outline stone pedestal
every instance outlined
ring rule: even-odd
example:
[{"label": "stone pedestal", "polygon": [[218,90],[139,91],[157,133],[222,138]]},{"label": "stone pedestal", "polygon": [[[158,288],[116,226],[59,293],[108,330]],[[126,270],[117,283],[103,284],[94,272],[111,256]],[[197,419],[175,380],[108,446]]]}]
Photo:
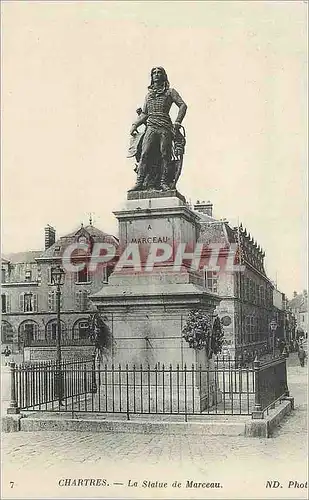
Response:
[{"label": "stone pedestal", "polygon": [[[172,192],[153,192],[151,198],[145,198],[142,192],[128,193],[129,198],[136,197],[141,199],[129,199],[122,210],[115,212],[119,225],[120,256],[131,243],[138,246],[141,257],[141,269],[137,270],[133,267],[116,268],[109,278],[109,284],[90,298],[96,306],[109,320],[115,342],[113,357],[115,363],[153,364],[157,363],[189,365],[196,362],[193,352],[182,339],[182,328],[190,309],[201,308],[212,314],[219,301],[218,297],[208,293],[204,287],[203,274],[198,271],[192,271],[183,264],[176,272],[173,266],[178,243],[187,243],[189,248],[195,246],[199,231],[198,217],[186,204],[183,196],[174,191]],[[172,247],[171,257],[165,262],[155,264],[152,270],[146,270],[145,264],[153,243],[166,243]]]},{"label": "stone pedestal", "polygon": [[[115,268],[109,279],[109,284],[91,297],[98,310],[107,317],[115,342],[112,360],[115,364],[145,366],[165,365],[167,369],[172,365],[174,369],[178,364],[182,370],[186,364],[188,369],[201,363],[203,368],[207,366],[207,358],[197,359],[195,351],[189,347],[182,337],[182,328],[191,309],[200,308],[212,315],[219,302],[218,297],[207,292],[204,286],[203,274],[199,271],[191,271],[190,267],[182,264],[176,271],[174,267],[176,249],[181,242],[188,245],[188,251],[195,246],[199,233],[198,217],[187,205],[183,196],[174,191],[169,193],[155,192],[148,199],[142,192],[128,193],[128,200],[122,210],[114,212],[119,222],[120,256],[131,243],[137,245],[141,256],[141,268],[138,270],[132,266]],[[166,243],[172,247],[171,255],[167,262],[156,263],[151,271],[145,267],[152,244]],[[198,401],[202,391],[196,386],[193,392],[198,392]],[[204,392],[208,390],[203,380]]]}]

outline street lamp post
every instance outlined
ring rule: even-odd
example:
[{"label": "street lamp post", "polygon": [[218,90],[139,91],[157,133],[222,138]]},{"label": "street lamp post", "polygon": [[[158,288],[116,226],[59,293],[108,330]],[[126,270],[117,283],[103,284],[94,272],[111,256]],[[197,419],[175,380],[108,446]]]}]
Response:
[{"label": "street lamp post", "polygon": [[274,318],[269,324],[271,332],[272,332],[272,356],[274,359],[275,355],[275,333],[278,326],[276,321]]},{"label": "street lamp post", "polygon": [[51,280],[52,284],[56,286],[56,300],[57,322],[57,326],[56,349],[56,360],[57,366],[56,379],[57,383],[56,385],[58,392],[59,404],[62,405],[63,392],[62,389],[61,359],[61,320],[60,315],[61,293],[61,287],[64,283],[64,278],[65,272],[59,265],[51,269]]}]

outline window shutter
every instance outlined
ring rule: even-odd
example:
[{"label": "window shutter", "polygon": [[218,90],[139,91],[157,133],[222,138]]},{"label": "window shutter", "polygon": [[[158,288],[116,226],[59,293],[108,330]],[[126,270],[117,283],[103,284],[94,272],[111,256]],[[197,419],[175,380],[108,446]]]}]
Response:
[{"label": "window shutter", "polygon": [[79,312],[81,309],[81,295],[80,291],[77,291],[76,294],[76,308]]},{"label": "window shutter", "polygon": [[21,312],[24,312],[24,293],[21,293],[19,297],[19,308]]},{"label": "window shutter", "polygon": [[6,308],[8,313],[11,312],[11,297],[8,293],[6,296]]},{"label": "window shutter", "polygon": [[37,312],[38,308],[38,298],[37,294],[33,294],[33,312]]},{"label": "window shutter", "polygon": [[53,292],[48,292],[48,309],[49,311],[53,311]]}]

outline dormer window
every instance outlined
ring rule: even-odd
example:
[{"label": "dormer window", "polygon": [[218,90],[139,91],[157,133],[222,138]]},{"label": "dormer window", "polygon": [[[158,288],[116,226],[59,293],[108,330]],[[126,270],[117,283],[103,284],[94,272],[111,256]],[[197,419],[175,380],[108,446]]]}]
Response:
[{"label": "dormer window", "polygon": [[78,243],[87,244],[88,242],[87,238],[84,236],[80,236],[78,239]]},{"label": "dormer window", "polygon": [[31,282],[32,277],[32,273],[31,270],[26,270],[25,273],[25,281],[27,282]]}]

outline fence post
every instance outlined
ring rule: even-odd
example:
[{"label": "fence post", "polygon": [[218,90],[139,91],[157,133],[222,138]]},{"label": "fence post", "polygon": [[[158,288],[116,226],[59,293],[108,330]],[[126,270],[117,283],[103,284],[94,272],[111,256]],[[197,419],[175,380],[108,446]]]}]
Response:
[{"label": "fence post", "polygon": [[96,393],[97,391],[96,374],[96,355],[95,352],[92,356],[92,384],[91,391],[92,393]]},{"label": "fence post", "polygon": [[130,412],[129,395],[129,371],[128,364],[126,364],[126,402],[127,420],[130,420]]},{"label": "fence post", "polygon": [[83,364],[83,377],[84,393],[86,394],[88,392],[87,387],[87,366],[85,362]]},{"label": "fence post", "polygon": [[263,413],[261,404],[260,383],[260,373],[261,363],[256,357],[253,364],[254,375],[255,389],[255,404],[254,409],[252,412],[252,419],[259,419],[264,417],[264,413]]},{"label": "fence post", "polygon": [[9,406],[7,409],[7,414],[18,414],[20,413],[20,409],[17,404],[16,395],[15,375],[16,373],[16,366],[15,362],[11,362],[9,363],[10,371],[10,375],[11,393],[11,397]]}]

